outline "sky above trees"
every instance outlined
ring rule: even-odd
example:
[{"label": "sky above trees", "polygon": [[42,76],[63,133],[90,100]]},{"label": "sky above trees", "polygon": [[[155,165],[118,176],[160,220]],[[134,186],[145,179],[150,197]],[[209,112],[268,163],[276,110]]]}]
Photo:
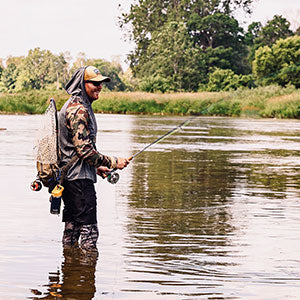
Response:
[{"label": "sky above trees", "polygon": [[[1,6],[0,31],[1,42],[0,53],[0,58],[6,59],[9,55],[16,56],[27,55],[29,50],[38,47],[49,50],[56,54],[67,51],[70,51],[71,56],[75,58],[79,52],[84,52],[88,58],[102,58],[110,61],[119,56],[123,67],[127,66],[124,62],[126,55],[133,49],[133,45],[123,39],[124,34],[119,27],[118,22],[118,17],[121,13],[118,4],[121,4],[121,8],[127,12],[133,0],[121,0],[107,1],[91,0],[87,2],[76,0],[11,0],[9,1],[2,1]],[[236,16],[239,21],[243,20],[247,24],[256,21],[260,21],[264,23],[276,14],[283,14],[294,26],[299,27],[300,24],[295,24],[300,18],[300,1],[294,0],[255,0],[253,14],[250,18],[238,11]]]}]

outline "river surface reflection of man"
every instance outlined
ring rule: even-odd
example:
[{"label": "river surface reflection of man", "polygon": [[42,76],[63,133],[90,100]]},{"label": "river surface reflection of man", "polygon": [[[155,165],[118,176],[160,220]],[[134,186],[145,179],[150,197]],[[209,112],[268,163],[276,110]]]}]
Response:
[{"label": "river surface reflection of man", "polygon": [[61,270],[54,272],[49,272],[49,283],[45,286],[48,286],[47,291],[44,293],[36,289],[32,289],[31,291],[35,296],[27,298],[30,299],[61,299],[84,300],[90,300],[94,298],[96,290],[95,283],[95,273],[98,255],[94,253],[87,254],[82,252],[79,248],[65,248],[63,251],[64,260],[62,263]]}]

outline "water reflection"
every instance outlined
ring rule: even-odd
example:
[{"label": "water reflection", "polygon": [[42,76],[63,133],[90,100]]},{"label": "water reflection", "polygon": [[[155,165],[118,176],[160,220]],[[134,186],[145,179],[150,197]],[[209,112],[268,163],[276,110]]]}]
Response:
[{"label": "water reflection", "polygon": [[68,299],[89,300],[94,298],[96,290],[95,283],[95,272],[98,255],[93,253],[89,254],[84,253],[78,248],[72,248],[70,249],[64,249],[63,254],[64,259],[61,266],[61,269],[54,272],[49,272],[49,283],[44,286],[47,287],[47,291],[43,292],[37,289],[31,289],[31,293],[36,295],[28,298],[31,299]]},{"label": "water reflection", "polygon": [[[127,264],[128,271],[139,275],[139,279],[132,278],[128,281],[140,284],[140,292],[147,291],[146,284],[158,285],[165,295],[183,295],[181,291],[186,290],[185,296],[201,296],[210,294],[209,289],[217,287],[220,283],[216,281],[211,283],[208,277],[212,275],[218,277],[226,276],[226,266],[236,264],[229,259],[231,243],[229,238],[235,230],[231,217],[230,208],[235,181],[239,172],[229,164],[230,153],[221,151],[203,151],[199,146],[197,151],[188,151],[190,145],[196,146],[199,141],[198,136],[202,135],[206,128],[195,126],[190,133],[183,132],[178,136],[174,136],[158,147],[166,151],[155,150],[148,151],[136,159],[130,188],[129,203],[130,208],[129,214],[127,246],[129,250]],[[169,149],[178,144],[185,145],[182,149]],[[136,125],[139,131],[146,126],[144,122]],[[159,135],[160,131],[155,131],[148,134]],[[148,144],[148,137],[144,136],[144,142]],[[215,290],[210,293],[215,295]],[[188,287],[189,293],[184,287]]]},{"label": "water reflection", "polygon": [[[255,125],[253,132],[239,120],[229,119],[217,120],[202,120],[169,139],[136,159],[128,197],[129,205],[126,246],[128,250],[127,259],[127,271],[130,275],[128,281],[135,289],[123,289],[124,292],[135,292],[152,294],[155,289],[159,291],[158,295],[195,298],[200,297],[216,297],[220,299],[231,299],[240,294],[241,282],[252,282],[252,278],[259,277],[264,278],[268,277],[267,272],[250,273],[244,270],[245,265],[244,261],[252,261],[248,250],[252,248],[259,252],[259,247],[255,247],[255,237],[244,221],[263,217],[274,218],[284,218],[285,211],[281,205],[274,203],[273,199],[286,199],[296,186],[299,173],[299,152],[291,150],[299,143],[292,138],[296,134],[289,129],[289,138],[282,127],[271,126],[274,131],[270,134],[269,129]],[[141,135],[135,147],[139,148],[171,128],[173,120],[165,124],[163,120],[149,118],[140,122],[137,118],[135,137]],[[262,235],[264,240],[270,241],[270,236],[261,233],[264,228],[267,232],[268,225],[262,221],[260,230],[254,222],[255,235]],[[269,264],[269,272],[275,276],[267,280],[271,284],[280,281],[276,277],[274,270],[278,265]],[[251,211],[242,205],[253,202],[261,202],[263,207],[254,207]],[[272,254],[268,252],[260,256],[267,260]],[[246,241],[243,237],[246,232],[250,239]],[[266,244],[262,243],[262,248],[267,249]],[[296,167],[290,163],[296,160]],[[249,271],[252,266],[246,265]],[[284,294],[281,289],[277,289],[280,293]]]}]

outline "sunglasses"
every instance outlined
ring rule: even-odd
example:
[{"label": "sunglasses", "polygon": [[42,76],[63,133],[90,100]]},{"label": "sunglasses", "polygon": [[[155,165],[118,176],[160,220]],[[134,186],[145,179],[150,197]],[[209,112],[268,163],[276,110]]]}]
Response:
[{"label": "sunglasses", "polygon": [[91,83],[95,86],[98,87],[104,83],[100,81],[86,81],[87,83]]}]

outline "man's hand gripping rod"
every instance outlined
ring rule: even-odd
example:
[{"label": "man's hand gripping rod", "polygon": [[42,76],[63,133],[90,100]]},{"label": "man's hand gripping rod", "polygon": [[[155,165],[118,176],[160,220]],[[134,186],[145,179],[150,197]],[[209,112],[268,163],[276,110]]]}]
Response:
[{"label": "man's hand gripping rod", "polygon": [[[127,159],[130,161],[132,160],[143,152],[150,147],[156,144],[169,136],[178,130],[185,126],[192,121],[192,120],[197,117],[193,117],[185,121],[165,134],[156,139],[155,141],[149,144],[140,150],[130,157]],[[120,177],[120,175],[115,171],[118,169],[114,169],[111,171],[106,173],[108,182],[109,182],[112,184],[116,184],[118,181]]]}]

